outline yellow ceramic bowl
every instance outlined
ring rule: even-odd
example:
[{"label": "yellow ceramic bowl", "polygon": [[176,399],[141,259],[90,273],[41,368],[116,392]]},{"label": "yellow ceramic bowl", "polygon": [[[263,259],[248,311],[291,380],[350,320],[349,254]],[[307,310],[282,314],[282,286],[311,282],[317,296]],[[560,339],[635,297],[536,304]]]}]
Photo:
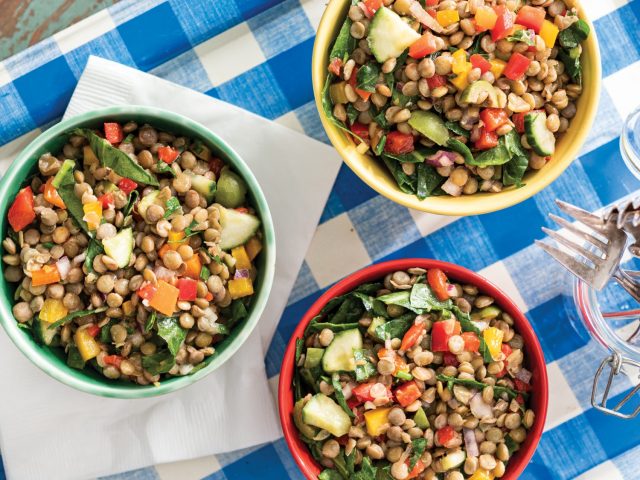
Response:
[{"label": "yellow ceramic bowl", "polygon": [[577,104],[577,114],[571,122],[570,127],[559,139],[556,150],[551,161],[541,170],[528,173],[524,180],[525,185],[520,188],[511,187],[501,192],[492,194],[482,193],[457,197],[446,196],[430,197],[422,201],[413,196],[400,191],[391,175],[382,162],[358,152],[350,139],[324,116],[321,100],[322,89],[326,80],[328,60],[330,49],[346,16],[352,0],[330,0],[320,22],[314,46],[312,62],[312,76],[315,100],[322,122],[330,140],[347,164],[362,180],[379,193],[395,202],[414,209],[437,214],[457,216],[474,215],[500,210],[524,201],[554,181],[570,164],[577,155],[589,132],[597,110],[601,85],[601,72],[599,48],[593,24],[586,18],[583,8],[578,4],[579,16],[590,24],[591,32],[583,47],[582,61],[584,78],[584,90]]}]

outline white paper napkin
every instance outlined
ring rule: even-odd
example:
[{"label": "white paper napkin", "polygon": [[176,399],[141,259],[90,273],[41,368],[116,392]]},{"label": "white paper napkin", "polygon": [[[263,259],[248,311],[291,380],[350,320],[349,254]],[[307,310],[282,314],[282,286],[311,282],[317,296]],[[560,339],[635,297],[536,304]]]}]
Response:
[{"label": "white paper napkin", "polygon": [[[276,230],[277,260],[273,290],[256,331],[227,364],[195,385],[160,398],[128,401],[102,398],[78,392],[51,379],[20,354],[3,331],[0,335],[0,384],[0,447],[8,479],[31,480],[84,479],[162,463],[198,457],[247,447],[273,440],[281,436],[274,403],[264,369],[264,355],[281,315],[339,168],[340,159],[333,149],[312,139],[236,107],[158,78],[101,58],[91,57],[70,102],[65,117],[114,104],[137,104],[160,107],[185,115],[205,125],[229,143],[250,166],[263,189],[271,210]],[[11,159],[0,157],[0,167],[4,171]]]}]

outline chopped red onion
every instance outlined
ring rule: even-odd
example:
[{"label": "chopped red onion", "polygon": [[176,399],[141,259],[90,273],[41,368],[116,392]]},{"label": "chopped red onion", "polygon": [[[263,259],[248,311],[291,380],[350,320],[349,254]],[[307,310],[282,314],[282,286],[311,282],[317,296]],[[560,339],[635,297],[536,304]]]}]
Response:
[{"label": "chopped red onion", "polygon": [[485,403],[482,397],[481,393],[478,393],[472,397],[470,401],[470,408],[473,415],[478,419],[489,418],[493,418],[493,411],[491,405]]},{"label": "chopped red onion", "polygon": [[56,262],[56,266],[62,280],[66,279],[67,276],[71,268],[71,264],[67,256],[63,256]]},{"label": "chopped red onion", "polygon": [[522,368],[516,373],[515,378],[516,378],[526,384],[530,383],[532,377],[532,373],[526,369]]},{"label": "chopped red onion", "polygon": [[464,439],[467,456],[479,457],[479,451],[475,434],[475,430],[467,428],[463,428]]},{"label": "chopped red onion", "polygon": [[435,154],[425,157],[425,163],[435,167],[443,167],[454,166],[457,155],[453,152],[446,151],[442,150],[438,150]]},{"label": "chopped red onion", "polygon": [[364,2],[360,2],[357,4],[358,6],[367,18],[372,18],[372,13],[369,9]]},{"label": "chopped red onion", "polygon": [[409,9],[412,16],[422,24],[435,32],[440,33],[443,31],[443,27],[438,23],[436,19],[430,16],[420,4],[418,1],[413,1]]},{"label": "chopped red onion", "polygon": [[175,276],[175,272],[166,268],[162,266],[157,266],[154,270],[154,275],[155,273],[157,279],[160,280],[172,280]]},{"label": "chopped red onion", "polygon": [[449,178],[441,187],[443,191],[444,191],[450,195],[456,197],[461,195],[462,193],[462,187],[457,185]]},{"label": "chopped red onion", "polygon": [[234,275],[234,279],[237,279],[250,278],[250,273],[248,269],[237,269]]},{"label": "chopped red onion", "polygon": [[457,290],[455,286],[451,284],[447,284],[447,293],[449,296],[450,297],[456,297],[457,295]]}]

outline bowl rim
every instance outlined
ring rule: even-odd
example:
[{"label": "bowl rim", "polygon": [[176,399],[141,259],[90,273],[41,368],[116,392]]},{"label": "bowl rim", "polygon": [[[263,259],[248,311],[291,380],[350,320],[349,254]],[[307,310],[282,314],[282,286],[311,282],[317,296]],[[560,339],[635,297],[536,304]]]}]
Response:
[{"label": "bowl rim", "polygon": [[425,258],[407,258],[376,263],[351,274],[335,284],[316,300],[303,316],[293,333],[285,351],[278,386],[278,406],[280,420],[285,439],[291,453],[300,469],[307,479],[315,479],[321,470],[300,438],[291,416],[294,403],[294,397],[292,385],[296,339],[302,338],[304,329],[330,299],[343,294],[363,283],[383,278],[388,273],[413,267],[430,268],[440,268],[451,278],[471,283],[478,286],[482,292],[492,295],[498,304],[513,317],[519,333],[525,340],[527,359],[533,375],[533,380],[536,390],[535,424],[528,434],[523,447],[519,449],[508,463],[506,473],[502,478],[506,480],[516,480],[531,459],[542,435],[547,415],[549,390],[546,364],[542,348],[530,322],[510,297],[490,281],[477,273],[456,264]]},{"label": "bowl rim", "polygon": [[[220,367],[241,347],[257,325],[266,305],[272,287],[275,269],[275,234],[271,214],[264,194],[251,170],[237,152],[227,143],[205,126],[183,115],[162,108],[133,105],[117,105],[88,111],[62,121],[43,132],[25,147],[15,159],[0,181],[0,204],[6,201],[6,209],[9,203],[9,190],[14,182],[21,184],[25,181],[19,177],[19,169],[15,166],[27,164],[32,156],[37,161],[35,154],[57,136],[65,134],[75,127],[94,123],[109,117],[140,116],[148,118],[151,125],[156,119],[187,131],[217,148],[247,183],[248,189],[253,196],[256,209],[260,212],[260,218],[265,238],[263,252],[265,256],[263,281],[256,293],[251,310],[244,324],[238,331],[235,337],[218,356],[213,358],[207,366],[192,375],[176,377],[157,386],[144,386],[102,382],[85,375],[76,377],[56,366],[43,355],[42,348],[20,330],[12,312],[12,307],[0,298],[0,323],[11,340],[25,357],[51,377],[80,391],[104,397],[130,399],[155,397],[175,391],[193,384]],[[5,225],[7,215],[0,215],[0,229]]]},{"label": "bowl rim", "polygon": [[[430,197],[421,201],[413,195],[403,193],[394,183],[380,180],[378,172],[372,169],[370,162],[362,161],[364,155],[357,153],[355,146],[324,114],[322,103],[322,90],[327,73],[325,53],[328,61],[328,51],[334,40],[335,23],[344,17],[350,0],[329,0],[318,26],[312,54],[312,81],[316,108],[326,133],[331,143],[351,170],[364,182],[379,194],[402,206],[429,213],[452,216],[468,216],[494,212],[508,208],[527,200],[552,183],[565,171],[578,155],[590,132],[597,113],[602,83],[601,59],[595,27],[590,19],[586,16],[584,8],[580,2],[575,2],[579,17],[587,22],[591,30],[590,34],[584,44],[584,50],[589,53],[589,68],[584,69],[584,75],[589,81],[580,98],[581,120],[569,137],[560,139],[567,145],[563,157],[555,159],[541,171],[528,173],[536,178],[529,178],[521,188],[514,187],[498,193],[485,193],[456,197],[444,196]],[[390,174],[384,169],[385,176]],[[589,99],[585,98],[589,93]]]}]

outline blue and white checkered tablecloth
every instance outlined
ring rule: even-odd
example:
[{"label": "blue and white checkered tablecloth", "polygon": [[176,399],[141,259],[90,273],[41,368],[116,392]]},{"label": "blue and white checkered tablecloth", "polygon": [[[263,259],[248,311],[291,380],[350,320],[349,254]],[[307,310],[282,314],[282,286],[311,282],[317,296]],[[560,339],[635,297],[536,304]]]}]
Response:
[{"label": "blue and white checkered tablecloth", "polygon": [[[302,314],[329,285],[357,269],[381,260],[411,256],[435,258],[461,264],[497,281],[527,313],[539,335],[547,359],[550,382],[550,409],[544,436],[522,479],[640,479],[640,421],[622,421],[601,415],[590,407],[589,397],[593,373],[606,352],[592,341],[578,319],[571,297],[571,278],[532,243],[543,236],[540,227],[551,226],[546,213],[557,210],[552,200],[560,198],[592,210],[612,202],[640,188],[640,184],[627,171],[618,152],[618,138],[623,119],[640,103],[640,0],[582,0],[596,27],[602,51],[604,80],[597,119],[579,158],[556,182],[531,199],[502,212],[454,220],[415,212],[387,201],[363,184],[346,166],[342,168],[266,358],[267,371],[274,390],[285,345]],[[23,144],[60,118],[90,53],[130,65],[242,107],[327,142],[313,102],[310,67],[314,33],[325,5],[322,0],[126,0],[0,63],[0,154]],[[162,480],[204,478],[211,480],[256,478],[269,479],[302,478],[282,439],[253,449],[115,475],[111,479]],[[622,384],[614,393],[620,399],[632,384]],[[611,293],[610,302],[621,300]],[[5,478],[0,463],[0,480]]]}]

